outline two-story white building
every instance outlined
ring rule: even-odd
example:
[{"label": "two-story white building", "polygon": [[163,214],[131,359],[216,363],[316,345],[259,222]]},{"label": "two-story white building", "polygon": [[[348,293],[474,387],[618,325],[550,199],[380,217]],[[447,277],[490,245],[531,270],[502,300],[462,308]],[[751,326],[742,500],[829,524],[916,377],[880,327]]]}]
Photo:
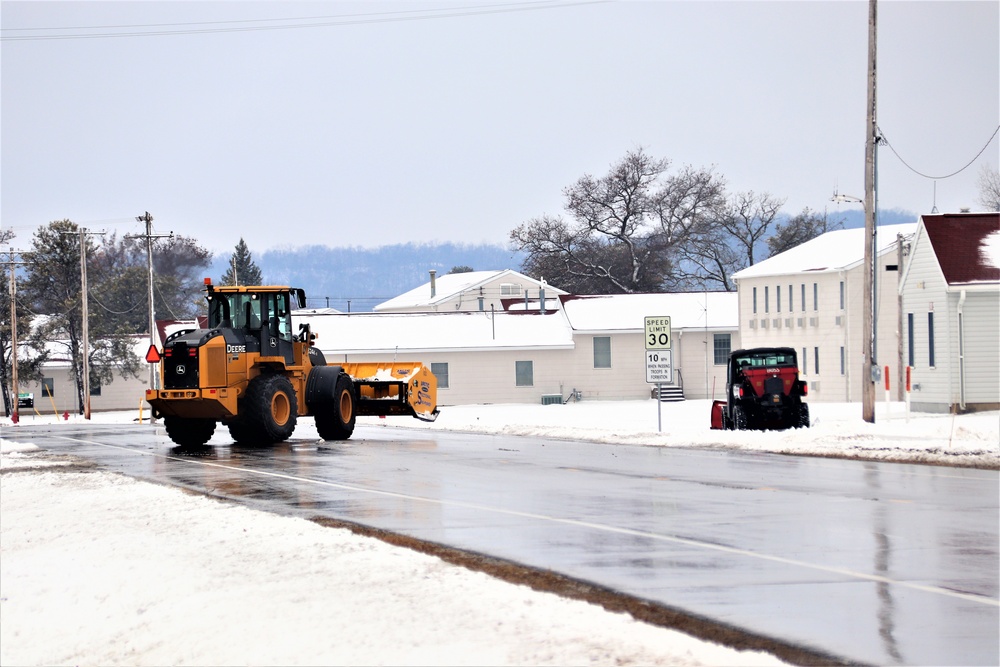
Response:
[{"label": "two-story white building", "polygon": [[[801,375],[809,382],[809,399],[823,401],[860,401],[864,360],[863,327],[865,229],[860,228],[832,231],[738,272],[733,277],[739,292],[739,330],[744,347],[787,346],[798,350]],[[875,332],[877,366],[889,366],[890,380],[899,387],[899,281],[901,260],[899,240],[908,241],[916,231],[916,223],[880,226],[876,229]]]}]

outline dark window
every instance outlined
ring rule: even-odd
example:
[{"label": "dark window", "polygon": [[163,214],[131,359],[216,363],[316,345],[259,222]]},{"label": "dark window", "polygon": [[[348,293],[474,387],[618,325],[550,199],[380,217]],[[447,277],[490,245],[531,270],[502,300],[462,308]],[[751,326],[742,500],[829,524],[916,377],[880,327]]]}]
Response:
[{"label": "dark window", "polygon": [[789,284],[788,289],[788,305],[789,303],[788,309],[791,314],[794,310],[793,286]]},{"label": "dark window", "polygon": [[89,392],[90,396],[101,396],[101,385],[100,380],[93,377],[92,373],[89,383]]},{"label": "dark window", "polygon": [[714,362],[715,365],[723,365],[727,364],[731,351],[731,334],[713,334]]},{"label": "dark window", "polygon": [[756,314],[757,312],[757,289],[755,286],[752,291],[752,301],[753,313]]},{"label": "dark window", "polygon": [[840,281],[839,287],[840,295],[840,309],[844,311],[845,305],[845,285],[844,281]]},{"label": "dark window", "polygon": [[928,363],[929,367],[935,367],[934,317],[934,313],[929,311],[928,316]]},{"label": "dark window", "polygon": [[533,386],[533,361],[515,361],[516,381],[516,386],[523,386],[528,387]]},{"label": "dark window", "polygon": [[449,366],[447,362],[432,362],[430,370],[437,380],[437,385],[439,389],[449,388]]},{"label": "dark window", "polygon": [[908,366],[913,367],[914,365],[915,350],[914,343],[914,315],[910,312],[907,316],[907,328],[908,350]]},{"label": "dark window", "polygon": [[611,337],[601,337],[595,336],[593,340],[594,352],[594,368],[611,368]]},{"label": "dark window", "polygon": [[802,350],[801,361],[801,372],[803,375],[807,374],[807,348],[803,346]]},{"label": "dark window", "polygon": [[767,313],[769,312],[769,287],[765,285],[764,290],[764,312]]},{"label": "dark window", "polygon": [[54,396],[54,378],[43,378],[41,382],[43,396],[52,397]]},{"label": "dark window", "polygon": [[805,284],[801,284],[801,311],[804,312],[806,311],[806,288]]},{"label": "dark window", "polygon": [[813,300],[814,308],[813,306],[814,311],[818,311],[818,284],[814,282],[813,287]]},{"label": "dark window", "polygon": [[776,312],[781,312],[781,285],[776,286]]},{"label": "dark window", "polygon": [[845,376],[846,370],[845,348],[842,345],[840,348],[840,374]]},{"label": "dark window", "polygon": [[819,348],[814,346],[814,369],[813,373],[819,376],[820,372],[820,366],[819,362],[820,358]]}]

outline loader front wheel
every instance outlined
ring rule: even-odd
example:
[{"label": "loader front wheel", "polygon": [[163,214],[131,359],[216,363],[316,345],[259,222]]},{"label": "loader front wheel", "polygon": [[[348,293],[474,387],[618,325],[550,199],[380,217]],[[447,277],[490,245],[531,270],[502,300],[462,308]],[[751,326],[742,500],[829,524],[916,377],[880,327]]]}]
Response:
[{"label": "loader front wheel", "polygon": [[193,447],[205,445],[214,433],[216,426],[215,420],[202,418],[186,418],[174,416],[164,416],[164,425],[167,433],[173,442],[181,446]]},{"label": "loader front wheel", "polygon": [[356,421],[355,398],[353,383],[348,375],[341,373],[336,382],[333,400],[325,404],[316,412],[315,419],[318,435],[325,440],[345,440],[350,438],[353,433]]},{"label": "loader front wheel", "polygon": [[810,422],[809,409],[807,404],[803,403],[799,405],[795,426],[797,428],[810,428]]},{"label": "loader front wheel", "polygon": [[290,381],[284,375],[260,375],[252,380],[248,385],[240,418],[244,425],[237,429],[247,434],[254,434],[253,438],[260,444],[271,444],[287,440],[295,429],[297,417],[297,401],[294,389]]}]

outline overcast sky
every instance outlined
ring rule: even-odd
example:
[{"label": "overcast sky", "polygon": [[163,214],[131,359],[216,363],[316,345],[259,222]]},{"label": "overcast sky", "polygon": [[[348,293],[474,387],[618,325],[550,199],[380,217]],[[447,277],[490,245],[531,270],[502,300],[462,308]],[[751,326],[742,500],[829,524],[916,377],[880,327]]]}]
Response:
[{"label": "overcast sky", "polygon": [[[863,198],[868,6],[867,1],[727,2],[474,2],[12,2],[2,1],[2,226],[19,232],[13,247],[28,248],[35,226],[66,217],[93,230],[140,232],[135,216],[152,213],[155,231],[189,235],[213,251],[230,251],[242,236],[253,251],[309,244],[368,247],[408,242],[506,243],[510,229],[538,215],[562,213],[562,190],[585,173],[598,175],[636,146],[679,165],[714,166],[733,191],[755,190],[787,199],[784,211],[839,209],[829,199],[834,191]],[[891,146],[879,150],[880,207],[949,212],[975,205],[980,167],[1000,164],[1000,3],[881,1],[878,8],[878,123]]]}]

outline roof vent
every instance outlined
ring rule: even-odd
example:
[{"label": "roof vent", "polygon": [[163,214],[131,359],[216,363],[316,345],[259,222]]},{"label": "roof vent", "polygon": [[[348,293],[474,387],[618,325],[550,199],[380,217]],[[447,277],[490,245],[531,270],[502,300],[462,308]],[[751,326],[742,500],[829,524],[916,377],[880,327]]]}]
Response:
[{"label": "roof vent", "polygon": [[429,270],[430,280],[430,289],[431,293],[430,295],[432,299],[436,297],[436,270]]}]

